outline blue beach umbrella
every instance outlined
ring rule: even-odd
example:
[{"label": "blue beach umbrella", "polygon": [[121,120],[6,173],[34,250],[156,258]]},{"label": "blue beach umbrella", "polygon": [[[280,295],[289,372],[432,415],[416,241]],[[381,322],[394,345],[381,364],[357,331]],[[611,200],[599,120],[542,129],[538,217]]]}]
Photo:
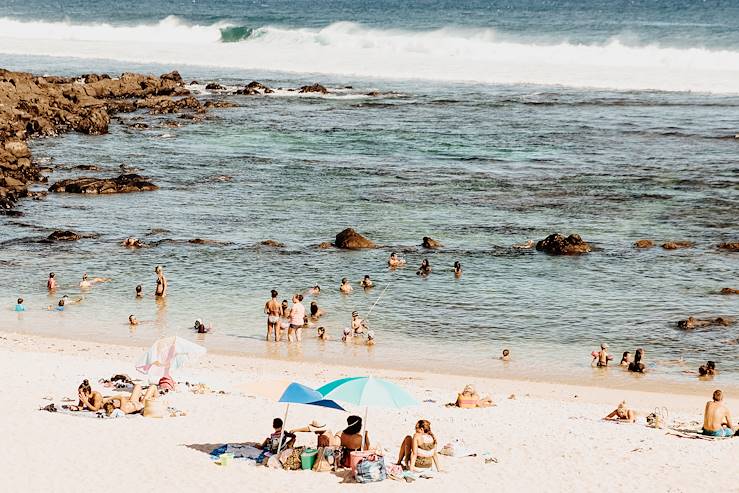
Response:
[{"label": "blue beach umbrella", "polygon": [[392,408],[396,409],[419,405],[418,401],[400,387],[390,382],[370,376],[368,377],[350,377],[333,381],[317,389],[324,399],[331,399],[365,407],[364,427],[366,428],[368,407]]},{"label": "blue beach umbrella", "polygon": [[[278,402],[287,403],[285,415],[283,422],[283,427],[286,425],[290,404],[301,404],[328,408],[342,411],[346,411],[342,406],[332,400],[325,399],[321,393],[309,387],[296,382],[293,382],[285,389]],[[284,436],[283,432],[278,447],[278,454],[280,452]]]}]

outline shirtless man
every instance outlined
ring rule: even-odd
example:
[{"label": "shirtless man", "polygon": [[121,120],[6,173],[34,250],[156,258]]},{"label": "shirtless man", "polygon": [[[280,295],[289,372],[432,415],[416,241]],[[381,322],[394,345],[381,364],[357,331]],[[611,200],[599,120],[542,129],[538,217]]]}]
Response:
[{"label": "shirtless man", "polygon": [[347,278],[343,278],[341,282],[341,285],[339,289],[342,294],[347,294],[352,293],[353,289]]},{"label": "shirtless man", "polygon": [[396,252],[392,252],[388,260],[388,266],[392,268],[398,267],[403,265],[407,262],[405,260],[397,256]]},{"label": "shirtless man", "polygon": [[56,290],[57,286],[57,282],[55,278],[55,273],[51,272],[47,281],[47,287],[48,291],[53,292]]},{"label": "shirtless man", "polygon": [[718,437],[731,437],[735,432],[730,411],[723,403],[723,393],[720,389],[713,392],[713,400],[706,403],[704,418],[703,430],[702,431],[703,435]]},{"label": "shirtless man", "polygon": [[360,284],[363,288],[368,289],[374,287],[374,284],[369,275],[365,275],[362,281],[360,281]]},{"label": "shirtless man", "polygon": [[79,288],[91,288],[95,284],[105,282],[112,280],[109,278],[104,278],[96,277],[92,279],[89,279],[88,274],[84,272],[82,280],[79,284]]},{"label": "shirtless man", "polygon": [[352,314],[351,327],[353,335],[357,335],[362,334],[368,329],[366,322],[358,316],[358,312],[354,311]]},{"label": "shirtless man", "polygon": [[277,341],[280,337],[280,317],[282,310],[280,303],[277,300],[278,292],[275,290],[271,290],[271,299],[266,302],[264,309],[264,311],[267,316],[267,331],[266,340],[269,340],[271,332],[273,333],[274,340]]},{"label": "shirtless man", "polygon": [[153,399],[156,395],[158,390],[156,385],[150,385],[144,394],[141,385],[135,384],[130,396],[119,395],[108,398],[104,401],[113,403],[114,407],[119,409],[126,414],[132,414],[140,412],[143,410],[146,400]]}]

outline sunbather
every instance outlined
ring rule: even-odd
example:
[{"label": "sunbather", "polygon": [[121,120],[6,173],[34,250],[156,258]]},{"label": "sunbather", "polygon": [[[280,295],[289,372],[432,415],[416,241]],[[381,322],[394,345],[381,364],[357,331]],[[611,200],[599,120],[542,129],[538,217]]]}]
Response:
[{"label": "sunbather", "polygon": [[626,407],[626,401],[622,401],[615,410],[603,418],[604,420],[625,421],[634,423],[636,419],[636,415],[635,411],[631,410]]},{"label": "sunbather", "polygon": [[480,397],[472,385],[467,385],[460,394],[459,392],[456,402],[456,406],[460,408],[482,408],[494,406],[492,399],[488,396]]},{"label": "sunbather", "polygon": [[412,471],[430,469],[435,465],[438,472],[441,471],[437,451],[437,442],[436,438],[432,432],[429,421],[425,420],[419,420],[416,424],[414,436],[406,436],[401,445],[397,464]]},{"label": "sunbather", "polygon": [[74,411],[81,411],[86,410],[93,411],[97,411],[101,409],[103,405],[103,396],[98,392],[92,390],[88,380],[86,378],[78,388],[78,397],[79,401],[77,406],[69,406],[68,409]]},{"label": "sunbather", "polygon": [[119,409],[126,414],[134,414],[142,411],[147,400],[155,398],[158,390],[156,385],[151,385],[144,391],[141,385],[135,384],[131,393],[130,396],[123,395],[119,395],[108,398],[105,399],[105,402],[111,402],[115,408]]},{"label": "sunbather", "polygon": [[702,432],[704,435],[718,437],[731,437],[735,432],[730,411],[723,403],[723,392],[719,390],[714,391],[712,401],[706,402],[704,417],[704,422]]}]

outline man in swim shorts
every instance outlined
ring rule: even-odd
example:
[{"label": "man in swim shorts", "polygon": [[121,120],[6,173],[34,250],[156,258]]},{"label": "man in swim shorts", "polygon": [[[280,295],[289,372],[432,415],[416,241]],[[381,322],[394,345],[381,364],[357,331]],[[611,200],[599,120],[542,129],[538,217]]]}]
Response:
[{"label": "man in swim shorts", "polygon": [[266,340],[270,339],[270,333],[274,333],[274,339],[276,342],[279,338],[280,324],[280,316],[282,312],[280,303],[277,300],[278,293],[274,288],[271,292],[271,299],[266,302],[264,310],[265,314],[267,314],[267,333]]},{"label": "man in swim shorts", "polygon": [[730,437],[734,435],[735,431],[732,423],[732,419],[730,411],[723,403],[723,393],[720,389],[713,392],[713,400],[706,403],[703,428],[702,433],[704,435],[716,437]]},{"label": "man in swim shorts", "polygon": [[360,318],[358,312],[354,311],[352,314],[351,326],[353,335],[357,335],[365,333],[368,329],[366,322]]}]

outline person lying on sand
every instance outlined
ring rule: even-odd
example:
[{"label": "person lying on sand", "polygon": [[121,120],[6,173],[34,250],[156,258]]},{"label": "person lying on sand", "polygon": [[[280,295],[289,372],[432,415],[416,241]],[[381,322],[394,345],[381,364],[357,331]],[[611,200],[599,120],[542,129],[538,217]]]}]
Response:
[{"label": "person lying on sand", "polygon": [[459,392],[455,405],[458,407],[467,409],[470,408],[484,408],[494,406],[492,399],[488,396],[480,397],[475,388],[471,385],[467,385],[460,394]]},{"label": "person lying on sand", "polygon": [[353,290],[353,289],[347,278],[342,278],[340,287],[339,289],[342,294],[349,294],[354,291]]},{"label": "person lying on sand", "polygon": [[98,392],[92,390],[88,379],[85,379],[78,387],[78,406],[68,406],[67,409],[74,411],[80,411],[87,410],[95,412],[101,409],[104,402],[102,395]]},{"label": "person lying on sand", "polygon": [[404,265],[405,265],[406,261],[402,258],[398,256],[395,252],[392,252],[388,260],[388,266],[392,268],[398,267]]},{"label": "person lying on sand", "polygon": [[635,411],[631,410],[626,407],[626,401],[622,401],[615,410],[603,418],[604,420],[625,421],[629,422],[634,423],[636,419],[636,415]]},{"label": "person lying on sand", "polygon": [[712,401],[707,402],[705,407],[704,420],[702,431],[703,435],[718,437],[728,437],[733,436],[735,432],[730,411],[723,403],[723,393],[720,389],[713,392]]},{"label": "person lying on sand", "polygon": [[109,278],[105,278],[97,277],[90,279],[87,273],[84,273],[81,281],[78,286],[83,289],[90,288],[95,284],[108,282],[112,280]]},{"label": "person lying on sand", "polygon": [[296,439],[295,435],[288,432],[284,432],[283,428],[284,424],[282,418],[275,418],[272,425],[274,430],[272,434],[263,441],[261,449],[269,451],[272,453],[276,453],[280,444],[280,440],[284,433],[285,440],[282,444],[282,450],[293,447],[295,443]]},{"label": "person lying on sand", "polygon": [[437,440],[431,429],[430,421],[425,420],[420,420],[416,423],[414,436],[406,436],[401,445],[397,464],[404,468],[412,471],[423,470],[430,470],[435,464],[437,471],[441,472],[437,450]]},{"label": "person lying on sand", "polygon": [[105,399],[105,402],[111,402],[116,409],[120,409],[125,414],[134,414],[142,411],[147,400],[155,398],[158,392],[158,389],[156,385],[150,385],[145,392],[140,384],[135,384],[131,393],[130,396],[122,395],[113,396]]}]

